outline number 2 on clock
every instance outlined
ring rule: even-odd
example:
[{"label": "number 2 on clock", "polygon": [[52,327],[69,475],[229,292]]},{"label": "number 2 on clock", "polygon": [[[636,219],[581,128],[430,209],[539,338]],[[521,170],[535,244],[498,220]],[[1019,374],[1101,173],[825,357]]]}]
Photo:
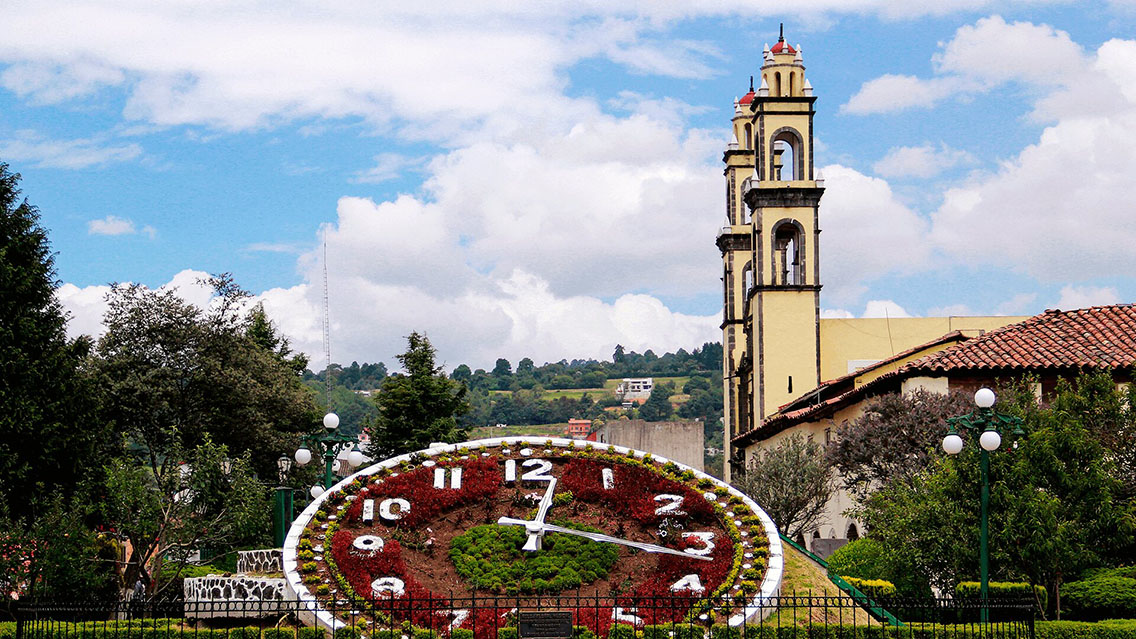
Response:
[{"label": "number 2 on clock", "polygon": [[[549,473],[553,467],[552,462],[540,459],[529,459],[522,462],[522,468],[533,468],[520,476],[520,481],[533,481],[550,482],[553,478]],[[505,482],[513,482],[517,480],[516,460],[506,460],[505,473]]]}]

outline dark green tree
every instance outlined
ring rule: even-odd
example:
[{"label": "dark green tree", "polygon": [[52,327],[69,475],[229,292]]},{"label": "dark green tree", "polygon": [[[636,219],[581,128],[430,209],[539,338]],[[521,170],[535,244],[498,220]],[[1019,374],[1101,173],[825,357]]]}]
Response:
[{"label": "dark green tree", "polygon": [[648,400],[639,408],[639,414],[640,418],[646,421],[664,421],[668,419],[672,416],[674,411],[669,399],[673,392],[673,387],[666,384],[656,384],[653,388]]},{"label": "dark green tree", "polygon": [[9,172],[7,165],[0,163],[0,508],[16,521],[36,515],[36,506],[55,494],[69,500],[90,469],[90,460],[113,455],[122,444],[104,424],[94,419],[95,394],[82,364],[91,344],[88,339],[68,340],[65,333],[66,318],[55,296],[57,281],[46,230],[40,226],[38,210],[19,195],[19,175]]},{"label": "dark green tree", "polygon": [[461,382],[468,382],[472,376],[472,372],[469,366],[465,364],[461,364],[454,369],[451,375],[451,379]]},{"label": "dark green tree", "polygon": [[222,274],[207,281],[218,294],[206,312],[184,301],[173,291],[153,290],[137,285],[113,287],[104,321],[107,331],[99,341],[94,364],[103,396],[102,417],[127,435],[135,451],[143,458],[156,476],[170,468],[162,462],[174,449],[191,450],[209,438],[238,456],[250,452],[254,470],[262,477],[276,477],[276,458],[295,449],[299,433],[313,429],[320,415],[312,394],[302,383],[300,375],[307,358],[293,354],[258,306],[246,313],[248,294],[238,288],[230,277]]},{"label": "dark green tree", "polygon": [[414,332],[408,338],[408,349],[397,357],[405,371],[388,377],[375,398],[379,415],[365,427],[371,436],[367,454],[376,459],[382,459],[424,448],[434,442],[456,442],[464,439],[466,431],[458,424],[458,418],[469,409],[465,385],[448,378],[441,367],[435,364],[435,349],[424,335]]}]

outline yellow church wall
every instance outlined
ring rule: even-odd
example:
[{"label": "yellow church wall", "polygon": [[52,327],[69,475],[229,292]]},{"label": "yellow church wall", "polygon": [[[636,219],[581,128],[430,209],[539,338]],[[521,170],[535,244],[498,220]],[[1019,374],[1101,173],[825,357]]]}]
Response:
[{"label": "yellow church wall", "polygon": [[[891,357],[899,353],[936,339],[954,331],[959,331],[969,337],[1027,319],[1023,316],[947,316],[949,317],[820,319],[821,353],[821,379],[825,381],[849,374],[849,361],[858,361],[860,366]],[[871,374],[877,376],[899,367],[898,362],[895,367],[886,367]],[[856,383],[866,382],[875,377],[868,376]],[[938,348],[921,352],[920,355],[929,354]]]},{"label": "yellow church wall", "polygon": [[[815,291],[801,291],[780,290],[773,292],[762,292],[762,311],[761,333],[763,362],[777,362],[776,366],[767,366],[762,373],[764,384],[764,415],[768,416],[777,408],[816,386],[816,336],[813,322],[816,300]],[[793,388],[789,390],[789,377],[793,380]]]},{"label": "yellow church wall", "polygon": [[[839,426],[846,421],[852,422],[863,414],[863,405],[859,402],[836,412],[832,417],[813,422],[802,423],[746,448],[747,464],[752,463],[760,452],[778,447],[788,438],[794,435],[801,435],[823,447],[835,438]],[[856,504],[848,492],[838,488],[826,504],[821,523],[817,529],[821,536],[828,539],[845,538],[851,524],[855,524],[859,533],[864,534],[863,525],[858,521],[843,514]],[[834,480],[837,486],[841,486],[841,480],[838,474]],[[805,541],[811,546],[812,538],[810,533]]]}]

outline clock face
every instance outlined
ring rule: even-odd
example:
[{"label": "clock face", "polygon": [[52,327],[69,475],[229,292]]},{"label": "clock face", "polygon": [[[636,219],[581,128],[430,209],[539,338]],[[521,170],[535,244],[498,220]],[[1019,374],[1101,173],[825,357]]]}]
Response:
[{"label": "clock face", "polygon": [[[494,625],[508,624],[516,608],[556,606],[565,595],[590,597],[594,602],[573,620],[604,637],[612,624],[644,625],[696,619],[705,623],[740,623],[759,610],[762,599],[775,595],[780,585],[781,547],[774,525],[760,508],[741,493],[709,476],[676,463],[622,447],[565,439],[503,438],[440,446],[375,464],[346,479],[316,499],[295,521],[284,546],[284,570],[291,589],[317,612],[313,621],[334,629],[346,622],[340,611],[350,611],[350,623],[378,628],[407,623],[446,634],[456,628],[478,630],[478,619],[491,611]],[[477,614],[470,614],[469,601],[477,601]]]}]

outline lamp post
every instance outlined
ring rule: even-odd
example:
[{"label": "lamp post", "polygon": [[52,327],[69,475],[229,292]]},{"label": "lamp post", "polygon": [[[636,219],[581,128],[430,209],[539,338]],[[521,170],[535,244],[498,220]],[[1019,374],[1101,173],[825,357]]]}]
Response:
[{"label": "lamp post", "polygon": [[949,431],[941,443],[944,451],[952,455],[958,454],[963,449],[964,443],[959,433],[960,428],[979,433],[981,479],[982,477],[980,524],[980,576],[981,622],[988,622],[988,610],[987,606],[989,579],[988,532],[989,485],[989,453],[998,449],[1001,444],[1003,431],[1014,438],[1013,448],[1017,448],[1017,439],[1025,434],[1021,427],[1022,421],[1017,417],[999,414],[992,408],[996,400],[995,393],[988,388],[981,388],[975,394],[977,409],[970,414],[947,418]]},{"label": "lamp post", "polygon": [[285,485],[286,477],[292,466],[292,459],[286,456],[282,456],[277,460],[278,476],[279,482],[274,494],[274,509],[273,524],[274,542],[276,547],[283,547],[287,531],[293,519],[293,496],[292,489]]},{"label": "lamp post", "polygon": [[301,466],[306,464],[312,460],[314,451],[323,457],[325,464],[325,472],[322,486],[318,484],[311,487],[310,493],[313,498],[317,497],[333,485],[333,464],[339,452],[348,445],[354,443],[354,448],[348,456],[347,461],[352,468],[361,464],[363,460],[363,454],[359,449],[355,438],[338,432],[339,418],[335,413],[328,412],[323,419],[324,433],[320,435],[311,435],[303,438],[301,446],[295,453],[295,460]]}]

